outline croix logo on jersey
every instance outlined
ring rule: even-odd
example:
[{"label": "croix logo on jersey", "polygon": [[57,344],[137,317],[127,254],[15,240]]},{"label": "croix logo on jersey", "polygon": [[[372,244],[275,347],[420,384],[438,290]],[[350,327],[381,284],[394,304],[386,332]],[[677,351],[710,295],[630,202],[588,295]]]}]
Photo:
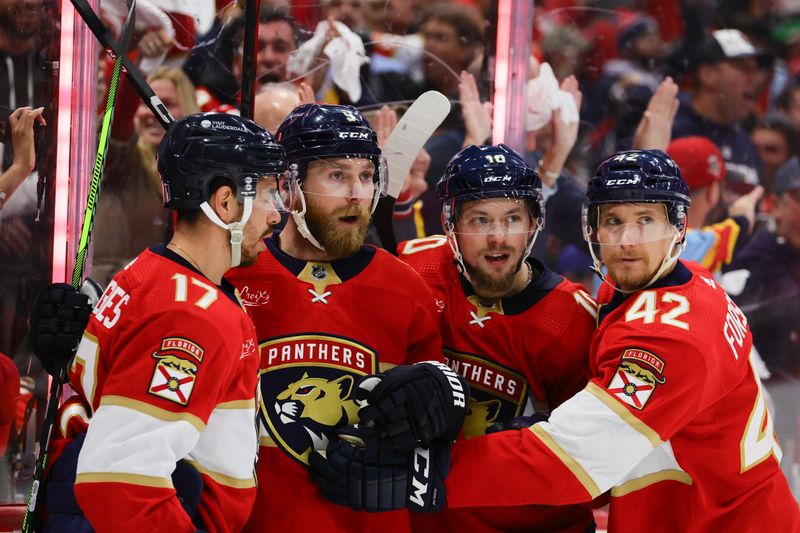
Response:
[{"label": "croix logo on jersey", "polygon": [[639,410],[643,409],[655,390],[656,386],[665,383],[667,378],[663,377],[664,362],[660,358],[649,352],[639,349],[626,349],[622,355],[620,364],[615,373],[609,386],[608,391],[625,403]]},{"label": "croix logo on jersey", "polygon": [[192,361],[184,358],[183,355],[189,355],[201,363],[205,350],[198,344],[191,340],[180,337],[170,337],[162,339],[160,350],[151,354],[157,361],[150,384],[149,393],[185,406],[189,401],[195,384],[199,366]]}]

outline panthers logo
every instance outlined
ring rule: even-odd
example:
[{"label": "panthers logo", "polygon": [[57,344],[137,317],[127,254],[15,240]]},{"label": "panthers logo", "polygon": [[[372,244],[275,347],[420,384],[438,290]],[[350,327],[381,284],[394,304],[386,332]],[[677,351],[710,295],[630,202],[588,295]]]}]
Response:
[{"label": "panthers logo", "polygon": [[464,432],[464,437],[467,439],[485,434],[487,428],[495,422],[501,410],[502,405],[500,400],[496,399],[492,399],[485,401],[478,401],[471,397],[469,400],[469,412],[466,418],[463,426]]},{"label": "panthers logo", "polygon": [[294,435],[293,442],[301,436],[305,435],[303,449],[294,449],[292,454],[306,463],[308,454],[313,449],[326,449],[329,441],[329,435],[334,429],[358,421],[357,413],[359,408],[355,402],[349,398],[356,381],[352,375],[345,375],[333,380],[317,377],[311,377],[305,371],[300,379],[289,384],[275,399],[273,409],[276,420],[282,428],[278,433]]}]

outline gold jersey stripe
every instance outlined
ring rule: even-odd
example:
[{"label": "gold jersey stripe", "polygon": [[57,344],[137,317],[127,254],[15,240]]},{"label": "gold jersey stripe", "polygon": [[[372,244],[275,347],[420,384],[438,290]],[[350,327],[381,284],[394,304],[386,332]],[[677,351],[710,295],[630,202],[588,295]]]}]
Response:
[{"label": "gold jersey stripe", "polygon": [[121,473],[81,473],[76,476],[76,484],[85,483],[107,483],[111,482],[118,483],[123,483],[158,488],[165,488],[170,489],[174,488],[170,478],[164,478],[139,474]]},{"label": "gold jersey stripe", "polygon": [[611,496],[618,497],[637,491],[656,483],[667,480],[674,480],[688,485],[692,485],[693,481],[690,475],[684,471],[668,469],[660,472],[656,472],[627,482],[611,489]]},{"label": "gold jersey stripe", "polygon": [[102,397],[100,405],[118,406],[130,409],[153,417],[166,422],[184,421],[194,426],[199,433],[205,430],[206,425],[199,417],[187,412],[176,413],[159,408],[145,402],[115,395],[108,395]]},{"label": "gold jersey stripe", "polygon": [[196,461],[185,459],[186,462],[190,464],[202,474],[205,474],[216,482],[222,485],[233,488],[242,489],[251,488],[257,486],[254,475],[248,478],[240,479],[205,468]]},{"label": "gold jersey stripe", "polygon": [[583,486],[593,499],[599,496],[601,492],[598,486],[592,478],[580,464],[571,456],[543,429],[538,425],[534,425],[529,428],[543,443],[548,448],[561,460]]},{"label": "gold jersey stripe", "polygon": [[215,409],[231,410],[244,409],[250,409],[255,408],[255,399],[239,400],[235,400],[221,403],[216,406]]}]

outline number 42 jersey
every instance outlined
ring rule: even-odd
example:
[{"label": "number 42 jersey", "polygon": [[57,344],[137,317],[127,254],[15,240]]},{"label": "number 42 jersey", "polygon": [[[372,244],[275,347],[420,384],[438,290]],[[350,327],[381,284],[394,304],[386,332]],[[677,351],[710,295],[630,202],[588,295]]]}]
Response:
[{"label": "number 42 jersey", "polygon": [[[610,532],[648,532],[800,531],[800,512],[778,464],[781,454],[776,441],[761,385],[749,361],[751,338],[745,317],[708,272],[697,264],[679,262],[673,271],[647,289],[628,295],[600,296],[600,323],[591,345],[592,378],[585,389],[556,409],[548,420],[516,435],[501,434],[456,445],[447,486],[448,505],[457,507],[484,504],[504,505],[525,502],[554,504],[587,501],[610,489],[609,524]],[[469,462],[482,461],[481,470],[469,469]],[[504,472],[502,479],[491,473]]]}]

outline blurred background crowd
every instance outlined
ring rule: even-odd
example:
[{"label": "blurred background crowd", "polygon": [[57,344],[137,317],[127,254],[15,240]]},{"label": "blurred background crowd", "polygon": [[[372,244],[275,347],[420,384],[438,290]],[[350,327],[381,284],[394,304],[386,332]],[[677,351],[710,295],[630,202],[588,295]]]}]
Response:
[{"label": "blurred background crowd", "polygon": [[[593,290],[597,287],[581,232],[580,209],[585,185],[601,159],[621,148],[661,148],[677,160],[691,189],[690,233],[684,257],[706,265],[748,316],[755,340],[754,360],[772,400],[785,471],[796,496],[800,496],[798,425],[800,410],[800,129],[800,3],[790,0],[535,0],[532,27],[532,53],[526,70],[525,114],[514,118],[525,125],[524,145],[517,147],[542,175],[548,219],[533,252],[553,269]],[[423,92],[434,89],[449,97],[454,107],[415,162],[395,208],[395,229],[399,240],[442,233],[435,186],[449,159],[465,145],[491,143],[497,28],[497,0],[454,0],[436,3],[420,0],[261,0],[257,34],[254,119],[273,133],[292,108],[304,102],[351,104],[364,111],[384,140],[390,123],[385,106],[399,116]],[[32,472],[37,430],[42,414],[46,375],[31,356],[26,335],[31,298],[51,279],[54,127],[59,16],[70,4],[56,0],[0,0],[0,353],[0,501],[22,501]],[[138,0],[135,37],[128,53],[175,119],[201,110],[239,113],[243,67],[244,7],[237,0]],[[119,91],[93,238],[92,277],[105,285],[112,275],[146,247],[169,239],[172,223],[163,205],[154,156],[164,130],[124,76]],[[110,30],[119,33],[126,10],[123,0],[90,1]],[[111,76],[112,58],[99,50],[94,103],[100,116]]]}]

